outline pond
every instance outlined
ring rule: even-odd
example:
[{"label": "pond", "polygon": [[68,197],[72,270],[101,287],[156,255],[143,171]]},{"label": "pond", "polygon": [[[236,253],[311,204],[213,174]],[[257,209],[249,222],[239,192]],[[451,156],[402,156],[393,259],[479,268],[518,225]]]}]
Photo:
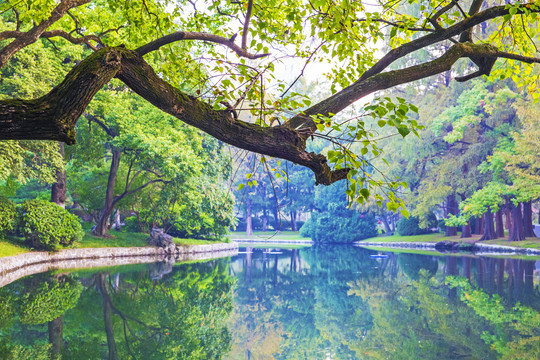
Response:
[{"label": "pond", "polygon": [[458,255],[442,256],[384,252],[380,253],[352,246],[327,245],[298,249],[242,248],[236,257],[200,262],[172,264],[163,263],[132,265],[92,270],[58,271],[25,277],[0,288],[0,359],[338,359],[540,359],[540,263],[533,260]]}]

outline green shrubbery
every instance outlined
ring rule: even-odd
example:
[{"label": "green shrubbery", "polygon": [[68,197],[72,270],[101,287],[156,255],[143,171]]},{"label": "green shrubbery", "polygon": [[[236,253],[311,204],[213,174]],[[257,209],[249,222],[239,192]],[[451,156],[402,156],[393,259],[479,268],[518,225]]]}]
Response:
[{"label": "green shrubbery", "polygon": [[397,224],[397,230],[400,236],[409,236],[413,235],[426,234],[431,231],[428,229],[421,229],[419,225],[419,218],[412,216],[408,219],[404,217],[399,220]]},{"label": "green shrubbery", "polygon": [[310,219],[304,224],[300,230],[300,234],[304,237],[309,237],[316,242],[351,242],[377,236],[376,221],[374,217],[370,214],[364,214],[354,211],[348,211],[339,215],[327,213],[313,213]]},{"label": "green shrubbery", "polygon": [[17,209],[16,205],[13,201],[6,198],[0,197],[0,235],[3,235],[14,230],[16,226],[17,220]]},{"label": "green shrubbery", "polygon": [[24,202],[20,207],[21,216],[20,219],[20,232],[33,247],[49,250],[56,250],[61,247],[73,244],[73,242],[81,240],[84,234],[78,217],[65,210],[54,203],[42,200],[30,200]]}]

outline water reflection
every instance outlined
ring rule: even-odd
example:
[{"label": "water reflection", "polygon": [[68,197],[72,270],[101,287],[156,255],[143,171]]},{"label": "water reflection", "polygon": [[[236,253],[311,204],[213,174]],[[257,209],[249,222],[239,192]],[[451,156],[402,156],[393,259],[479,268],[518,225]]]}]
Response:
[{"label": "water reflection", "polygon": [[462,256],[431,256],[401,253],[385,253],[379,256],[365,249],[343,246],[318,246],[304,249],[243,249],[241,256],[202,263],[186,264],[161,263],[83,272],[59,272],[27,277],[0,289],[0,359],[336,359],[540,359],[540,295],[538,266],[531,260]]},{"label": "water reflection", "polygon": [[[143,267],[139,271],[47,275],[29,277],[1,289],[0,303],[4,311],[0,325],[0,358],[6,359],[218,359],[229,350],[231,338],[225,324],[232,308],[232,293],[233,279],[228,273],[227,265],[224,261],[178,266],[172,269],[161,263]],[[159,280],[151,280],[159,275]]]}]

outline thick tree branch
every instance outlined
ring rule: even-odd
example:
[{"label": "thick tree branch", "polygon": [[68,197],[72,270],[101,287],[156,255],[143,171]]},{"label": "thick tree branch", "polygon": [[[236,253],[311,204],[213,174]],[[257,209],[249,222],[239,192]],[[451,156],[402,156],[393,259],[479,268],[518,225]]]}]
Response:
[{"label": "thick tree branch", "polygon": [[[67,40],[73,44],[80,44],[84,43],[94,50],[98,49],[89,41],[93,41],[101,45],[102,45],[101,41],[99,37],[95,35],[87,35],[79,37],[73,37],[71,34],[61,30],[50,30],[52,31],[47,31],[41,34],[40,38],[45,38],[49,39],[55,37],[61,37]],[[19,31],[5,31],[0,34],[0,40],[11,38],[18,38],[24,36],[26,33]]]},{"label": "thick tree branch", "polygon": [[268,56],[270,53],[260,54],[252,54],[234,43],[234,36],[230,39],[216,35],[198,32],[178,32],[162,37],[142,46],[135,50],[139,55],[143,56],[164,46],[178,41],[193,40],[205,41],[223,45],[234,51],[238,56],[252,59],[256,59]]},{"label": "thick tree branch", "polygon": [[121,48],[105,48],[96,52],[83,61],[69,72],[63,82],[41,98],[29,100],[16,99],[0,101],[0,140],[19,139],[53,140],[62,141],[70,145],[75,143],[75,132],[74,127],[78,119],[84,111],[96,93],[115,76],[121,65]]},{"label": "thick tree branch", "polygon": [[6,65],[7,61],[19,50],[37,41],[46,30],[53,24],[65,15],[69,9],[83,5],[90,2],[92,0],[63,0],[51,13],[51,15],[46,19],[21,36],[16,37],[13,41],[0,50],[0,68]]}]

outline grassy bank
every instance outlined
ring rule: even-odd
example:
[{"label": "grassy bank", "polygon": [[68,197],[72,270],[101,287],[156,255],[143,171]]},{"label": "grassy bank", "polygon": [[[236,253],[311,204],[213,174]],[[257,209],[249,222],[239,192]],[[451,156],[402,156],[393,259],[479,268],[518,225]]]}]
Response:
[{"label": "grassy bank", "polygon": [[[93,236],[90,232],[86,233],[82,240],[73,244],[72,248],[97,248],[120,247],[141,247],[148,246],[147,240],[150,235],[143,233],[129,233],[110,231],[109,233],[110,237],[104,238]],[[35,250],[24,245],[22,239],[12,238],[4,238],[0,237],[0,257],[13,256],[30,252]],[[200,245],[223,243],[219,242],[195,239],[186,239],[174,238],[174,243],[180,246]]]},{"label": "grassy bank", "polygon": [[[441,233],[434,233],[430,234],[407,236],[394,235],[392,236],[382,236],[370,238],[361,241],[370,242],[437,242],[441,241],[466,242],[476,242],[480,240],[481,235],[474,235],[469,238],[460,238],[460,236],[446,237]],[[531,238],[526,238],[525,240],[516,242],[510,242],[505,238],[478,242],[482,244],[492,244],[508,246],[520,248],[529,248],[540,249],[540,238],[533,237]]]},{"label": "grassy bank", "polygon": [[308,240],[312,240],[310,238],[302,237],[299,232],[287,231],[282,231],[277,233],[273,231],[269,231],[265,232],[260,231],[258,232],[254,232],[252,236],[247,236],[245,232],[231,232],[228,236],[229,239],[242,240],[256,240],[261,243],[266,242],[272,242],[277,240],[282,241]]}]

